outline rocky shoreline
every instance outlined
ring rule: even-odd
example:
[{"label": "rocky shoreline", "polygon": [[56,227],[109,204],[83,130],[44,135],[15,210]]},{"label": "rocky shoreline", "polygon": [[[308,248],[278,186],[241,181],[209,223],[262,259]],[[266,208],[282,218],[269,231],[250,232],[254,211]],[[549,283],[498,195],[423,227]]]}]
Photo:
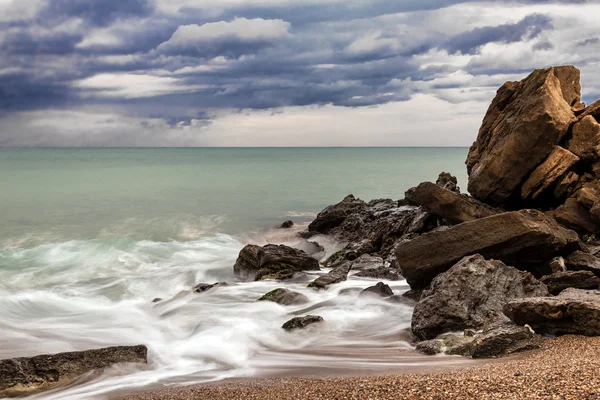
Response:
[{"label": "rocky shoreline", "polygon": [[[401,200],[379,199],[366,202],[349,195],[339,203],[325,208],[299,237],[300,243],[296,248],[283,245],[248,245],[242,249],[232,270],[241,282],[267,280],[281,281],[281,287],[266,294],[256,301],[271,301],[286,306],[306,303],[306,297],[285,287],[285,281],[294,281],[307,272],[320,274],[307,287],[319,291],[326,290],[353,275],[372,278],[374,285],[349,295],[379,297],[391,302],[400,302],[414,306],[410,335],[413,346],[425,354],[443,353],[476,358],[499,357],[546,346],[550,336],[568,334],[600,336],[600,243],[600,136],[600,100],[587,107],[581,102],[580,71],[570,65],[537,70],[520,82],[508,82],[500,88],[484,119],[478,136],[467,157],[468,194],[461,194],[456,178],[447,172],[441,173],[435,182],[425,182],[409,190]],[[297,315],[281,325],[289,332],[315,324],[328,324],[320,315]],[[397,296],[383,281],[405,279],[412,290]],[[322,238],[333,239],[342,245],[340,250],[325,257],[324,248],[319,242]],[[197,293],[212,292],[228,283],[199,283],[192,290]],[[0,388],[8,393],[18,384],[20,390],[29,384],[9,379]],[[289,229],[294,223],[286,220],[279,229]],[[8,365],[10,360],[0,361],[0,367]],[[158,303],[170,300],[154,299]]]}]

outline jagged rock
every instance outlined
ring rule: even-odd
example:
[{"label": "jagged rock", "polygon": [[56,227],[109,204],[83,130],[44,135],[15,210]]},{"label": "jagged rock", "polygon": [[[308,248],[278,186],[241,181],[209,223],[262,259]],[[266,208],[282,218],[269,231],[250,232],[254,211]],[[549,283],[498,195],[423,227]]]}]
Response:
[{"label": "jagged rock", "polygon": [[377,268],[364,269],[357,273],[352,276],[363,277],[377,279],[382,279],[392,281],[397,281],[403,279],[399,272],[396,269],[389,267],[382,266]]},{"label": "jagged rock", "polygon": [[499,357],[527,350],[535,349],[540,347],[543,341],[542,337],[538,335],[528,326],[504,325],[492,329],[481,334],[476,335],[470,347],[470,356],[474,358],[488,358]]},{"label": "jagged rock", "polygon": [[396,257],[400,271],[412,288],[425,288],[435,276],[447,270],[464,256],[472,254],[480,254],[487,258],[493,258],[521,268],[536,266],[562,253],[574,250],[578,245],[578,235],[574,232],[560,227],[554,220],[535,210],[523,210],[518,212],[508,212],[457,225],[446,230],[427,233],[406,242],[400,243],[396,249]]},{"label": "jagged rock", "polygon": [[596,120],[600,120],[600,99],[594,102],[587,107],[585,109],[579,116],[580,121],[581,120],[590,115],[594,117]]},{"label": "jagged rock", "polygon": [[568,171],[564,176],[559,179],[557,184],[555,187],[553,194],[556,199],[560,199],[568,196],[572,194],[576,185],[579,180],[579,176],[574,171]]},{"label": "jagged rock", "polygon": [[323,317],[311,315],[306,316],[293,318],[282,325],[283,329],[288,331],[298,329],[302,329],[311,324],[320,323],[324,321]]},{"label": "jagged rock", "polygon": [[346,280],[351,267],[351,263],[345,263],[340,266],[333,269],[325,275],[319,277],[310,283],[307,287],[319,290],[323,289],[327,289],[330,285],[341,282]]},{"label": "jagged rock", "polygon": [[441,172],[436,181],[436,185],[453,192],[460,193],[460,188],[457,186],[458,182],[457,178],[449,173],[445,172]]},{"label": "jagged rock", "polygon": [[419,302],[415,307],[412,319],[412,330],[416,337],[422,340],[432,339],[443,333],[470,328],[475,329],[480,329],[486,324],[503,319],[502,309],[507,301],[518,298],[548,295],[547,288],[530,274],[505,265],[501,261],[491,260],[486,260],[480,255],[472,255],[464,258],[446,272],[436,277],[431,284],[431,288],[424,291]]},{"label": "jagged rock", "polygon": [[312,232],[325,234],[342,224],[349,215],[363,213],[367,207],[365,202],[359,199],[356,199],[351,193],[339,203],[328,207],[319,213],[316,219],[312,221],[308,228],[309,232]]},{"label": "jagged rock", "polygon": [[574,125],[572,129],[572,136],[567,145],[568,150],[584,160],[590,160],[597,159],[599,155],[600,143],[600,125],[593,116],[587,115]]},{"label": "jagged rock", "polygon": [[496,206],[504,206],[520,198],[520,186],[541,163],[546,159],[553,149],[567,133],[571,124],[578,120],[570,107],[580,102],[579,70],[572,66],[562,66],[536,70],[521,82],[507,82],[499,89],[485,116],[477,138],[470,149],[467,161],[467,169],[469,176],[468,189],[473,196],[489,204]]},{"label": "jagged rock", "polygon": [[289,229],[293,227],[294,226],[294,222],[290,220],[286,220],[288,221],[284,221],[280,226],[281,229]]},{"label": "jagged rock", "polygon": [[366,254],[365,254],[352,261],[351,271],[359,271],[375,269],[382,267],[384,267],[385,263],[383,258]]},{"label": "jagged rock", "polygon": [[504,313],[519,326],[527,324],[537,331],[552,334],[577,334],[589,336],[600,336],[600,290],[590,291],[570,288],[563,291],[558,297],[537,297],[514,300],[504,306]]},{"label": "jagged rock", "polygon": [[393,291],[392,290],[389,286],[382,282],[380,282],[375,285],[367,288],[363,290],[361,294],[364,295],[373,294],[382,297],[389,297],[394,295]]},{"label": "jagged rock", "polygon": [[237,260],[234,266],[234,273],[246,280],[279,279],[289,279],[293,277],[296,272],[320,270],[318,261],[308,255],[303,251],[283,245],[275,245],[269,244],[262,247],[254,245],[246,245],[240,252]]},{"label": "jagged rock", "polygon": [[123,346],[48,355],[40,355],[28,358],[19,358],[0,360],[0,398],[28,395],[51,388],[58,385],[63,385],[67,382],[90,371],[102,369],[118,363],[147,363],[147,346],[139,346]]},{"label": "jagged rock", "polygon": [[554,217],[557,221],[569,228],[581,233],[589,233],[598,231],[599,226],[594,222],[588,210],[578,202],[575,198],[571,197],[560,206],[549,214]]},{"label": "jagged rock", "polygon": [[475,338],[473,337],[456,334],[444,334],[446,335],[441,335],[437,338],[420,342],[416,346],[416,350],[427,355],[433,355],[443,353],[450,355],[455,355],[470,356],[471,346]]},{"label": "jagged rock", "polygon": [[530,198],[534,200],[536,199],[559,178],[573,166],[579,159],[579,157],[567,150],[559,146],[555,146],[553,150],[545,161],[536,168],[531,174],[527,180],[523,185],[521,191],[521,196],[524,200]]},{"label": "jagged rock", "polygon": [[300,293],[292,291],[283,288],[279,288],[266,293],[265,295],[258,299],[258,301],[269,301],[277,303],[283,305],[299,305],[308,303],[309,301],[308,297]]},{"label": "jagged rock", "polygon": [[586,253],[582,251],[576,251],[571,254],[565,259],[565,263],[567,270],[574,271],[590,271],[600,278],[600,259],[593,255]]},{"label": "jagged rock", "polygon": [[558,272],[551,275],[544,276],[539,280],[547,286],[550,293],[554,295],[557,295],[564,290],[568,288],[587,289],[598,289],[600,286],[600,279],[591,272],[589,271],[568,271],[564,272]]},{"label": "jagged rock", "polygon": [[413,204],[419,205],[430,214],[434,214],[454,224],[459,224],[463,222],[470,221],[493,215],[501,212],[469,196],[461,195],[457,193],[443,188],[430,182],[423,182],[415,188],[406,193],[406,198]]}]

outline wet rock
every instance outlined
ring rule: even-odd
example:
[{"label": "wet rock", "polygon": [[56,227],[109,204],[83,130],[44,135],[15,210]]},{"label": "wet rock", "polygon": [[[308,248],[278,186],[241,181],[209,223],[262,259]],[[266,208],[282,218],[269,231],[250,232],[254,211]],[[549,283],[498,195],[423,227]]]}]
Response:
[{"label": "wet rock", "polygon": [[467,169],[469,176],[468,189],[473,196],[489,204],[496,206],[506,206],[519,201],[521,190],[520,186],[549,155],[567,133],[571,124],[578,121],[570,107],[580,102],[579,70],[572,66],[563,66],[536,70],[521,82],[507,82],[499,89],[485,116],[477,138],[470,149],[467,161]]},{"label": "wet rock", "polygon": [[281,229],[289,229],[293,227],[294,226],[294,222],[290,220],[286,220],[288,221],[284,221],[280,226]]},{"label": "wet rock", "polygon": [[339,283],[346,280],[352,264],[346,263],[340,266],[333,269],[328,273],[316,279],[308,285],[309,288],[318,289],[316,290],[327,289],[331,284]]},{"label": "wet rock", "polygon": [[389,286],[382,282],[380,282],[375,285],[367,288],[362,291],[361,295],[374,295],[382,297],[389,297],[394,295],[393,291],[392,290]]},{"label": "wet rock", "polygon": [[548,295],[547,287],[535,279],[530,273],[520,271],[499,261],[493,260],[485,260],[481,255],[467,256],[446,272],[436,277],[433,281],[429,290],[424,291],[419,302],[415,308],[412,319],[412,330],[416,337],[422,340],[426,340],[434,338],[442,333],[467,329],[479,329],[490,323],[504,320],[503,307],[509,300],[526,297],[543,296]]},{"label": "wet rock", "polygon": [[309,303],[309,299],[304,295],[300,293],[292,291],[283,288],[279,288],[269,292],[257,300],[260,301],[269,301],[277,303],[281,305],[299,305]]},{"label": "wet rock", "polygon": [[193,288],[193,292],[198,293],[202,293],[217,287],[218,286],[227,286],[227,283],[222,282],[218,282],[213,284],[202,283],[198,284]]},{"label": "wet rock", "polygon": [[323,322],[325,320],[322,317],[313,315],[308,315],[301,317],[295,317],[283,324],[282,328],[288,331],[298,329],[302,329],[312,324],[319,323]]},{"label": "wet rock", "polygon": [[396,249],[396,257],[400,271],[412,288],[425,288],[435,276],[447,270],[464,256],[472,254],[480,254],[487,258],[493,258],[521,268],[536,267],[540,264],[562,253],[571,251],[578,246],[578,235],[574,232],[560,227],[554,220],[535,210],[524,210],[517,212],[508,212],[464,223],[442,231],[431,232],[399,244]]},{"label": "wet rock", "polygon": [[436,185],[453,192],[460,193],[460,188],[457,186],[458,182],[457,178],[449,173],[445,172],[441,172],[436,181]]},{"label": "wet rock", "polygon": [[105,368],[120,363],[147,363],[147,348],[142,345],[139,346],[123,346],[83,351],[62,353],[50,355],[43,355],[27,358],[19,358],[0,360],[0,398],[28,395],[41,391],[50,389],[55,386],[64,384],[69,381],[88,372]]},{"label": "wet rock", "polygon": [[385,264],[383,258],[366,254],[364,254],[352,261],[352,265],[351,270],[354,271],[361,271],[365,270],[376,269],[384,266]]},{"label": "wet rock", "polygon": [[313,271],[320,270],[318,261],[308,255],[303,251],[283,245],[275,245],[269,244],[262,247],[254,245],[246,245],[240,252],[237,260],[234,266],[234,273],[242,278],[246,280],[279,279],[291,279],[295,273],[302,271]]},{"label": "wet rock", "polygon": [[576,251],[571,254],[565,259],[565,263],[567,270],[574,271],[590,271],[600,278],[600,259],[593,255],[586,253],[582,251]]},{"label": "wet rock", "polygon": [[421,300],[422,294],[424,290],[420,289],[410,289],[402,294],[401,296],[407,299],[416,303],[417,303]]},{"label": "wet rock", "polygon": [[509,302],[504,308],[504,313],[514,322],[518,325],[529,325],[538,332],[554,334],[578,334],[588,336],[600,336],[600,291],[596,290],[590,291],[570,288],[563,291],[558,297],[537,297],[514,300]]},{"label": "wet rock", "polygon": [[586,289],[596,289],[600,288],[600,278],[589,271],[568,271],[564,272],[558,272],[551,275],[544,276],[539,280],[547,286],[550,293],[554,295],[557,295],[567,288]]},{"label": "wet rock", "polygon": [[152,301],[152,303],[156,303],[161,301],[164,299],[160,298],[154,298]]},{"label": "wet rock", "polygon": [[579,157],[567,150],[559,146],[555,146],[553,150],[545,161],[536,168],[531,174],[527,180],[523,185],[521,191],[521,197],[524,199],[531,199],[535,200],[559,178],[563,176],[579,159]]},{"label": "wet rock", "polygon": [[427,212],[438,216],[454,224],[459,224],[463,222],[470,221],[493,215],[501,212],[467,195],[461,195],[457,193],[443,188],[430,182],[423,182],[420,185],[406,193],[406,198],[413,204],[421,206]]},{"label": "wet rock", "polygon": [[297,243],[293,247],[302,251],[303,251],[310,256],[318,260],[318,259],[322,258],[325,254],[324,247],[318,243],[313,241],[308,241],[304,240],[304,241]]},{"label": "wet rock", "polygon": [[543,338],[535,333],[529,326],[504,325],[492,329],[476,336],[470,347],[470,355],[474,358],[489,358],[500,357],[519,352],[539,348],[543,342]]},{"label": "wet rock", "polygon": [[397,281],[403,279],[399,272],[395,269],[390,267],[385,267],[383,266],[378,268],[364,269],[357,273],[352,276],[386,280],[393,281]]},{"label": "wet rock", "polygon": [[434,339],[419,342],[416,346],[416,350],[427,355],[433,355],[443,353],[450,355],[455,355],[470,356],[471,345],[475,338],[458,334],[446,334]]}]

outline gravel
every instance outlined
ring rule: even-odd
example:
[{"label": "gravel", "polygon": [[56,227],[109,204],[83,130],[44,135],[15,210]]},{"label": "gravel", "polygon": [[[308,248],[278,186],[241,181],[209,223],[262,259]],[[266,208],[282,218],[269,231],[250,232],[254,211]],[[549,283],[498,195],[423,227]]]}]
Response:
[{"label": "gravel", "polygon": [[570,399],[577,400],[600,400],[600,337],[564,336],[546,341],[542,349],[520,358],[447,372],[377,377],[333,378],[277,378],[238,382],[163,389],[129,396],[125,400],[211,399],[242,400],[329,399],[333,400],[352,399],[379,400],[420,399],[435,400],[482,399],[523,400],[531,399],[558,400]]}]

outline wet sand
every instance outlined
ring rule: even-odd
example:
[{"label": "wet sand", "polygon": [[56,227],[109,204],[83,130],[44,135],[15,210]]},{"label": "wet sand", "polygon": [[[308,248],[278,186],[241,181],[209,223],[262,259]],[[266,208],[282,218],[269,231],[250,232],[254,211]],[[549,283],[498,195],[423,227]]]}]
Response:
[{"label": "wet sand", "polygon": [[426,399],[431,400],[480,399],[547,399],[600,400],[600,338],[590,338],[575,336],[564,336],[559,338],[548,340],[541,350],[529,353],[522,357],[438,372],[424,372],[387,376],[321,378],[273,378],[161,389],[119,398],[126,400],[175,400],[198,399],[256,400],[315,399]]}]

